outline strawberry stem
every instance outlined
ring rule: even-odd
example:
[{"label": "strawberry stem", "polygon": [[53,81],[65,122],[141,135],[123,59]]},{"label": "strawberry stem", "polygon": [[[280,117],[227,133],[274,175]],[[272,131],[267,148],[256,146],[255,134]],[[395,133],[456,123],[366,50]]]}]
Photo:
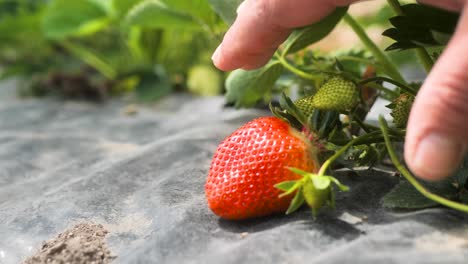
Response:
[{"label": "strawberry stem", "polygon": [[412,94],[412,95],[416,95],[417,94],[417,90],[412,87],[409,86],[402,83],[386,77],[378,76],[379,77],[374,77],[366,79],[363,80],[358,83],[361,85],[363,85],[370,82],[382,81],[387,82],[396,86],[400,88],[406,92]]},{"label": "strawberry stem", "polygon": [[386,94],[389,98],[393,98],[393,99],[398,97],[399,95],[398,93],[377,83],[368,83],[366,86],[371,88],[382,92]]},{"label": "strawberry stem", "polygon": [[[323,176],[330,165],[338,158],[343,154],[344,154],[347,149],[357,142],[360,138],[360,136],[349,141],[346,145],[341,148],[332,156],[325,161],[320,168],[318,174],[319,176]],[[370,134],[365,134],[368,135]]]},{"label": "strawberry stem", "polygon": [[[347,149],[354,145],[358,145],[376,143],[383,142],[384,140],[381,130],[376,130],[358,137],[356,137],[349,141],[322,164],[317,175],[323,176],[330,165],[343,154],[345,153]],[[405,132],[398,130],[391,130],[392,135],[389,135],[387,129],[387,137],[397,140],[401,140]],[[340,142],[333,143],[336,144]]]},{"label": "strawberry stem", "polygon": [[462,204],[445,198],[435,194],[427,190],[423,185],[418,182],[415,178],[399,161],[390,141],[388,130],[388,125],[385,119],[380,115],[379,121],[389,155],[393,163],[398,170],[409,183],[418,191],[425,197],[438,203],[446,206],[450,208],[465,212],[468,212],[468,205]]},{"label": "strawberry stem", "polygon": [[282,65],[288,70],[300,77],[305,79],[314,81],[318,78],[297,68],[292,65],[281,55],[277,53],[276,52],[275,56]]},{"label": "strawberry stem", "polygon": [[383,52],[370,38],[362,27],[353,17],[346,13],[343,18],[346,23],[352,28],[361,41],[372,54],[381,65],[384,70],[385,74],[386,74],[392,78],[397,80],[402,83],[406,83],[403,77],[394,64],[390,60]]},{"label": "strawberry stem", "polygon": [[381,65],[377,63],[373,63],[371,59],[354,57],[352,56],[348,56],[344,55],[346,56],[338,56],[337,59],[342,62],[345,61],[351,61],[364,64],[367,66],[373,66],[377,68],[382,69]]}]

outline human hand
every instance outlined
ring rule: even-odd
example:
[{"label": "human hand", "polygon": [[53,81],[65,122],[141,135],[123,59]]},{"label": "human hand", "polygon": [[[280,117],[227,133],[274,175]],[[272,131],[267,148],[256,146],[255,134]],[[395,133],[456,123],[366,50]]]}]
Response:
[{"label": "human hand", "polygon": [[[405,148],[405,159],[409,167],[415,174],[424,179],[435,180],[448,176],[457,166],[464,156],[468,142],[468,5],[466,0],[426,0],[421,2],[454,11],[462,11],[458,27],[446,50],[441,56],[425,81],[414,103],[408,124]],[[288,36],[294,28],[307,25],[318,21],[330,13],[338,6],[348,5],[357,1],[347,0],[332,0],[328,1],[314,0],[245,0],[238,9],[238,16],[235,22],[226,34],[222,43],[215,52],[213,56],[213,61],[216,67],[224,71],[240,68],[247,70],[253,69],[263,66],[271,57],[277,48]]]},{"label": "human hand", "polygon": [[318,21],[334,11],[337,6],[346,6],[357,0],[331,0],[327,1],[319,0],[245,0],[237,10],[238,15],[236,20],[224,37],[223,41],[213,55],[212,59],[216,67],[222,70],[227,71],[241,68],[247,70],[258,68],[267,63],[280,44],[287,38],[294,28],[308,25]]},{"label": "human hand", "polygon": [[440,57],[422,86],[413,105],[408,123],[405,147],[405,159],[410,169],[417,175],[424,179],[435,180],[449,176],[456,168],[465,155],[468,142],[468,19],[468,8],[467,1],[461,0],[450,0],[446,1],[434,0],[425,0],[421,2],[454,11],[462,11],[455,34],[450,41],[446,49]]}]

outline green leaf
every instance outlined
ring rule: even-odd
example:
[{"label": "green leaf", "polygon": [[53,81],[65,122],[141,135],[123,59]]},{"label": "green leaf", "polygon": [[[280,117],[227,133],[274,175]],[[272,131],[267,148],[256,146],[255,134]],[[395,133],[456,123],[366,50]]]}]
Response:
[{"label": "green leaf", "polygon": [[279,198],[290,195],[291,194],[298,189],[302,187],[303,183],[302,181],[296,181],[296,183],[290,188],[278,196],[281,197]]},{"label": "green leaf", "polygon": [[191,1],[183,0],[164,0],[167,6],[174,10],[191,15],[193,17],[200,20],[209,25],[214,24],[215,14],[207,0],[189,0]]},{"label": "green leaf", "polygon": [[468,180],[468,156],[465,156],[465,157],[462,162],[462,163],[452,176],[452,177],[458,185],[459,187],[459,189],[465,188],[466,185]]},{"label": "green leaf", "polygon": [[106,13],[101,6],[96,5],[94,2],[82,0],[83,1],[53,0],[50,4],[44,15],[42,23],[42,29],[47,38],[60,39],[70,36],[83,35],[91,34],[101,30],[107,26],[109,21]]},{"label": "green leaf", "polygon": [[126,25],[132,26],[136,25],[146,27],[156,28],[188,30],[201,30],[200,26],[192,17],[171,8],[161,1],[157,0],[144,0],[134,6],[128,13],[125,19]]},{"label": "green leaf", "polygon": [[341,124],[339,112],[335,111],[315,109],[313,113],[309,118],[307,122],[309,127],[314,131],[315,131],[319,138],[327,138],[331,135],[330,133],[335,129],[341,130],[340,128]]},{"label": "green leaf", "polygon": [[466,192],[462,192],[459,196],[460,201],[465,204],[468,204],[468,192],[464,191]]},{"label": "green leaf", "polygon": [[283,71],[283,67],[280,62],[274,61],[261,68],[253,71],[237,70],[233,71],[228,77],[225,84],[227,89],[226,98],[228,102],[233,102],[236,107],[249,107],[254,105],[268,94],[276,81]]},{"label": "green leaf", "polygon": [[294,187],[297,182],[298,181],[283,181],[285,182],[281,182],[273,186],[276,188],[283,191],[288,191]]},{"label": "green leaf", "polygon": [[231,25],[235,20],[237,16],[237,15],[236,11],[238,7],[243,0],[208,0],[212,7],[215,11],[227,24]]},{"label": "green leaf", "polygon": [[283,92],[280,98],[280,105],[287,113],[291,115],[298,121],[300,122],[299,127],[296,128],[300,130],[304,123],[305,125],[307,121],[307,117],[300,111],[289,97]]},{"label": "green leaf", "polygon": [[392,18],[389,20],[394,27],[384,31],[382,35],[386,36],[396,41],[396,42],[387,47],[386,50],[402,50],[420,47],[428,47],[446,45],[451,36],[454,32],[460,14],[436,8],[425,5],[413,4],[402,5],[403,14]]},{"label": "green leaf", "polygon": [[311,177],[309,176],[313,174],[312,173],[299,169],[292,167],[288,167],[287,169],[295,173],[304,177]]},{"label": "green leaf", "polygon": [[452,36],[451,34],[443,33],[435,31],[431,31],[432,36],[434,40],[438,43],[442,45],[447,45]]},{"label": "green leaf", "polygon": [[158,55],[161,50],[162,43],[164,30],[163,29],[153,28],[131,27],[127,35],[127,44],[132,55],[140,61],[148,65],[155,65],[157,60]]},{"label": "green leaf", "polygon": [[114,9],[113,4],[113,0],[86,0],[93,4],[99,7],[109,15],[111,15]]},{"label": "green leaf", "polygon": [[[398,184],[387,194],[383,197],[382,201],[384,207],[391,208],[414,209],[419,209],[431,207],[439,205],[438,203],[427,198],[417,191],[410,183],[405,180],[403,180]],[[451,198],[455,197],[458,191],[447,181],[440,182],[424,183],[425,187],[436,194]]]},{"label": "green leaf", "polygon": [[331,182],[330,177],[326,176],[316,175],[311,175],[310,177],[316,189],[320,190],[324,190],[328,188],[329,188]]},{"label": "green leaf", "polygon": [[294,30],[290,36],[285,43],[284,54],[294,53],[320,40],[329,34],[335,27],[347,11],[349,7],[339,7],[333,12],[329,15],[321,20],[311,25],[301,28]]},{"label": "green leaf", "polygon": [[113,8],[119,17],[123,17],[131,8],[143,0],[113,0]]},{"label": "green leaf", "polygon": [[155,68],[154,72],[148,72],[143,74],[139,84],[136,88],[135,92],[138,99],[145,102],[149,102],[157,100],[168,94],[172,91],[172,88],[167,75],[163,67],[158,65]]},{"label": "green leaf", "polygon": [[447,11],[447,10],[434,7],[428,5],[412,4],[402,5],[402,9],[405,16],[411,17],[414,24],[421,25],[426,25],[427,27],[443,33],[454,33],[456,24],[457,24],[460,14],[455,12]]},{"label": "green leaf", "polygon": [[344,185],[335,178],[331,176],[329,176],[329,178],[332,182],[336,184],[341,191],[349,191],[349,187],[345,185]]},{"label": "green leaf", "polygon": [[302,190],[302,186],[297,192],[290,204],[286,212],[286,215],[293,213],[301,207],[305,200]]}]

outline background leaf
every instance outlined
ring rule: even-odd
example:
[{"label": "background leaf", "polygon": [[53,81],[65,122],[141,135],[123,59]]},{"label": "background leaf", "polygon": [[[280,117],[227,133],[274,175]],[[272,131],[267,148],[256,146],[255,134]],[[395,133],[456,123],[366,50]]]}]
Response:
[{"label": "background leaf", "polygon": [[192,30],[199,30],[201,29],[200,25],[190,16],[171,8],[161,1],[157,0],[144,0],[133,7],[128,13],[125,19],[126,24],[131,26],[135,25],[154,28],[177,29]]},{"label": "background leaf", "polygon": [[123,17],[131,8],[143,0],[113,0],[112,2],[113,6],[113,10],[116,12],[119,17]]},{"label": "background leaf", "polygon": [[149,102],[154,101],[168,94],[172,91],[172,87],[169,80],[166,72],[163,67],[157,65],[153,71],[142,75],[140,82],[136,88],[136,95],[139,100]]},{"label": "background leaf", "polygon": [[198,19],[202,21],[208,25],[213,25],[215,18],[215,14],[207,0],[189,0],[191,1],[183,0],[164,0],[168,7],[177,11],[191,15],[194,18]]},{"label": "background leaf", "polygon": [[387,47],[386,50],[402,50],[420,47],[424,47],[441,46],[446,45],[454,31],[460,14],[424,5],[414,4],[402,5],[402,10],[404,15],[392,17],[390,21],[393,27],[384,31],[382,35],[386,36],[396,41],[396,42]]},{"label": "background leaf", "polygon": [[468,178],[468,156],[465,156],[465,157],[462,163],[452,176],[452,177],[455,181],[458,184],[459,188],[465,188]]},{"label": "background leaf", "polygon": [[108,18],[105,10],[102,9],[102,6],[97,5],[93,2],[84,0],[80,1],[54,0],[50,4],[44,15],[42,23],[42,29],[46,37],[56,39],[63,38],[74,35],[85,35],[94,33],[104,28],[108,22]]},{"label": "background leaf", "polygon": [[287,191],[294,187],[296,185],[297,181],[283,181],[285,182],[281,182],[275,185],[274,187],[278,189],[283,191]]},{"label": "background leaf", "polygon": [[113,12],[114,7],[113,6],[113,0],[85,0],[88,1],[96,6],[100,7],[101,9],[109,15]]},{"label": "background leaf", "polygon": [[[412,209],[419,209],[436,206],[438,203],[427,198],[417,191],[410,183],[405,180],[403,180],[393,188],[389,193],[384,196],[382,200],[383,206],[389,208]],[[430,183],[424,182],[424,186],[432,192],[445,197],[449,198],[454,198],[457,194],[457,189],[448,181],[444,181],[440,182],[432,182]]]},{"label": "background leaf", "polygon": [[227,24],[231,25],[235,20],[237,16],[236,12],[237,8],[243,0],[208,0],[211,5],[215,11]]},{"label": "background leaf", "polygon": [[268,94],[272,87],[283,71],[283,67],[278,61],[274,61],[259,69],[251,71],[239,70],[233,71],[228,77],[226,81],[226,87],[227,91],[226,98],[229,103],[234,103],[236,107],[248,107],[254,105]]},{"label": "background leaf", "polygon": [[332,13],[323,19],[311,25],[301,28],[294,30],[285,43],[284,53],[286,54],[293,53],[302,49],[320,40],[329,34],[335,27],[347,11],[349,7],[339,7]]}]

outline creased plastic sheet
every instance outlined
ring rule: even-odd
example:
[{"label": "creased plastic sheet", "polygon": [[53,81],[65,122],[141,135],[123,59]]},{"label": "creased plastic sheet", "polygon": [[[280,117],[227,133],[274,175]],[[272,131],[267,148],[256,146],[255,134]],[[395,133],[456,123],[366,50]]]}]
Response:
[{"label": "creased plastic sheet", "polygon": [[36,252],[43,242],[79,222],[90,221],[103,224],[109,232],[107,243],[116,257],[116,263],[468,263],[468,247],[467,218],[464,214],[439,208],[410,212],[381,209],[380,199],[398,180],[384,172],[370,171],[356,177],[343,172],[338,177],[352,188],[350,192],[339,194],[337,211],[327,211],[315,220],[311,218],[310,210],[304,209],[290,216],[277,216],[242,222],[222,221],[208,210],[204,196],[204,184],[211,158],[218,143],[226,136],[246,121],[269,113],[258,110],[237,110],[223,108],[223,98],[193,98],[183,95],[175,95],[153,105],[140,106],[136,115],[125,115],[126,100],[117,99],[101,104],[43,99],[19,100],[14,95],[14,83],[0,84],[0,263],[17,263]]}]

